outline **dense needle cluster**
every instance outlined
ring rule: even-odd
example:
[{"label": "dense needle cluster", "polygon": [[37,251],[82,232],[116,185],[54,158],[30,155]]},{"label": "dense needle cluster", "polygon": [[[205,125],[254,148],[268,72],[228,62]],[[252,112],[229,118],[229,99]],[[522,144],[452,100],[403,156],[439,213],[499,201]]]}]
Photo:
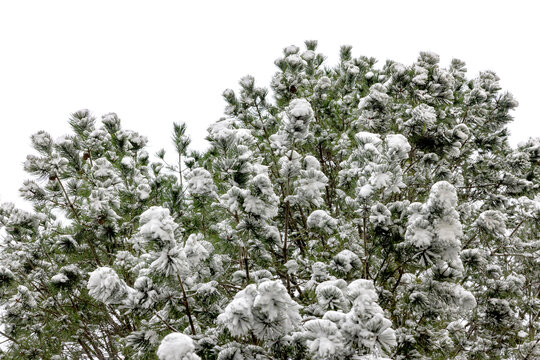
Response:
[{"label": "dense needle cluster", "polygon": [[201,153],[190,148],[185,124],[173,124],[174,161],[162,149],[152,158],[145,149],[147,138],[122,127],[117,114],[105,114],[99,123],[87,109],[73,113],[69,121],[73,132],[56,140],[43,130],[31,137],[36,153],[27,157],[24,168],[34,178],[24,182],[20,194],[34,205],[34,212],[23,211],[10,204],[0,205],[0,224],[4,231],[0,255],[1,334],[3,359],[157,359],[161,360],[322,359],[532,359],[540,357],[540,138],[532,138],[515,148],[509,147],[507,126],[517,102],[500,88],[496,74],[487,70],[469,81],[463,61],[453,59],[448,67],[440,67],[438,55],[422,52],[411,66],[389,61],[377,67],[372,57],[353,57],[349,46],[342,46],[338,65],[327,67],[315,41],[306,41],[304,50],[290,45],[275,63],[278,69],[268,89],[256,86],[253,76],[241,78],[239,91],[225,90],[225,116],[208,128],[209,148]]}]

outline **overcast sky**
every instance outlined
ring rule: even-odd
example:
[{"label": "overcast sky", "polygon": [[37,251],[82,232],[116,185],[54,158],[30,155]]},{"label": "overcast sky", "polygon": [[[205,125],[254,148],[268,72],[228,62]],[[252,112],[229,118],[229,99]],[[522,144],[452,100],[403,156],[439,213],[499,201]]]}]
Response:
[{"label": "overcast sky", "polygon": [[258,84],[267,86],[275,70],[274,59],[281,55],[282,48],[291,44],[301,45],[305,39],[318,39],[320,50],[328,56],[327,64],[336,63],[340,45],[352,44],[354,56],[364,55],[376,57],[382,64],[388,58],[407,64],[415,60],[419,51],[432,51],[439,54],[444,65],[455,57],[466,61],[470,78],[482,70],[493,70],[500,76],[503,88],[512,92],[520,103],[511,130],[513,144],[532,136],[540,136],[540,128],[537,110],[539,76],[538,72],[540,23],[534,1],[336,1],[189,1],[112,1],[0,1],[0,201],[11,201],[26,208],[17,191],[26,176],[21,167],[26,155],[31,152],[29,136],[42,128],[56,137],[69,132],[67,121],[69,114],[79,109],[88,108],[98,117],[109,112],[117,112],[125,127],[137,131],[149,138],[152,152],[169,145],[173,120],[186,122],[195,147],[202,149],[207,126],[221,117],[224,104],[220,93],[227,88],[237,89],[238,79],[247,74],[254,75]]}]

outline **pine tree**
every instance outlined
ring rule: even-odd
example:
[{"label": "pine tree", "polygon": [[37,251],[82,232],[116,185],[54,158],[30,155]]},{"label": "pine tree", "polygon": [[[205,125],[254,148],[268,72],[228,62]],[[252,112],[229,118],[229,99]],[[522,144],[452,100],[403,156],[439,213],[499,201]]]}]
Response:
[{"label": "pine tree", "polygon": [[24,168],[35,179],[24,182],[20,194],[33,204],[34,212],[23,211],[10,204],[0,205],[0,223],[5,233],[0,256],[1,333],[5,359],[338,359],[533,359],[540,356],[540,138],[532,138],[513,149],[508,142],[511,111],[518,105],[511,94],[501,91],[496,74],[487,70],[469,81],[464,62],[454,59],[445,69],[435,54],[423,52],[411,66],[389,61],[378,67],[374,58],[353,56],[350,46],[342,46],[338,65],[327,67],[315,41],[306,41],[304,50],[290,45],[274,63],[279,68],[268,89],[256,86],[253,76],[241,78],[239,91],[224,90],[225,116],[208,128],[209,149],[201,153],[191,149],[186,124],[173,123],[174,162],[163,149],[152,158],[145,149],[146,137],[122,128],[117,114],[105,114],[100,125],[88,110],[77,111],[69,120],[73,133],[55,140],[42,130],[30,138],[36,153],[27,157]]}]

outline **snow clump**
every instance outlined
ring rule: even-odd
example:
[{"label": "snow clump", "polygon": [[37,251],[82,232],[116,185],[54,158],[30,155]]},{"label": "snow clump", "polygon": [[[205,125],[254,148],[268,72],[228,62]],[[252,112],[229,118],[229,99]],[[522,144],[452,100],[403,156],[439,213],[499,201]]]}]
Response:
[{"label": "snow clump", "polygon": [[200,357],[196,355],[194,351],[195,347],[193,340],[187,335],[180,333],[176,332],[167,335],[162,341],[157,351],[157,355],[160,360],[200,360]]}]

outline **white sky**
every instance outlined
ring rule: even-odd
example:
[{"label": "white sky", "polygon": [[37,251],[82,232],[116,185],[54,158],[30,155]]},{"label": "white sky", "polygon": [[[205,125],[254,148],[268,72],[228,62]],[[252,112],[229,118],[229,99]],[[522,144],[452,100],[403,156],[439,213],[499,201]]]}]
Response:
[{"label": "white sky", "polygon": [[445,66],[455,57],[466,61],[470,78],[481,70],[495,70],[500,77],[503,88],[512,92],[520,103],[511,130],[513,144],[532,136],[540,136],[540,127],[536,110],[540,77],[538,69],[540,24],[534,0],[495,1],[313,1],[171,1],[14,1],[1,0],[0,6],[0,201],[11,201],[29,209],[18,196],[18,189],[27,176],[21,168],[26,156],[31,151],[29,136],[42,128],[56,137],[69,132],[67,121],[69,114],[81,108],[88,108],[99,118],[106,112],[116,112],[126,127],[149,137],[152,153],[162,147],[169,148],[173,120],[186,122],[195,148],[203,148],[206,127],[221,116],[224,104],[220,93],[227,88],[237,89],[238,79],[247,74],[254,75],[258,85],[267,86],[275,70],[274,59],[281,55],[282,48],[291,44],[302,45],[305,39],[318,39],[320,50],[328,56],[327,64],[335,65],[340,45],[352,44],[354,56],[364,55],[376,57],[381,62],[391,59],[407,64],[415,60],[419,51],[428,50],[439,54]]}]

